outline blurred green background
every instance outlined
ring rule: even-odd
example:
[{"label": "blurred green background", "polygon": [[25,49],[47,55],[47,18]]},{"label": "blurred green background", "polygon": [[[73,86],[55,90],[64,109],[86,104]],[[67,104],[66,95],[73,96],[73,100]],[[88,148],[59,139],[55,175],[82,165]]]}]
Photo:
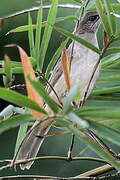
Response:
[{"label": "blurred green background", "polygon": [[[0,172],[0,176],[6,175],[19,174],[32,174],[49,175],[65,177],[74,176],[101,165],[99,164],[101,163],[86,161],[74,161],[68,162],[61,160],[42,160],[34,163],[33,167],[29,170],[21,171],[18,167],[16,173],[14,169],[5,170]],[[17,33],[11,34],[7,36],[5,34],[10,30],[16,27],[27,24],[27,14],[26,14],[8,19],[4,22],[3,28],[0,32],[0,59],[2,59],[6,53],[13,59],[17,61],[20,60],[16,49],[9,49],[3,47],[7,44],[16,43],[25,49],[29,55],[29,50],[27,32]],[[50,137],[45,140],[40,152],[39,152],[38,156],[40,155],[44,156],[45,155],[52,155],[67,156],[67,152],[70,144],[70,140],[71,136],[69,135],[64,135],[57,137]],[[40,5],[34,0],[11,0],[13,1],[5,0],[0,0],[0,17],[2,17],[21,10],[34,7]],[[16,138],[17,136],[18,128],[16,128],[4,133],[0,136],[0,159],[10,159],[13,157]],[[53,32],[51,40],[49,45],[48,52],[46,58],[46,63],[48,62],[61,42],[61,35],[56,32]],[[73,152],[73,156],[80,156],[80,152],[86,147],[76,138],[74,147]],[[75,9],[59,9],[58,16],[63,17],[69,15],[73,15],[78,11]],[[59,25],[71,31],[72,32],[74,28],[74,21],[66,21],[68,22],[60,23]],[[92,151],[87,149],[81,156],[92,156],[92,155],[96,156]],[[35,23],[36,17],[36,12],[31,13],[33,18],[33,22]],[[5,102],[1,102],[0,109],[7,105]],[[47,14],[48,10],[44,10],[44,19],[46,19]],[[22,76],[19,76],[20,82],[24,81],[23,80]],[[54,128],[50,131],[57,131]],[[2,79],[0,77],[0,82]],[[0,84],[3,85],[1,81]]]}]

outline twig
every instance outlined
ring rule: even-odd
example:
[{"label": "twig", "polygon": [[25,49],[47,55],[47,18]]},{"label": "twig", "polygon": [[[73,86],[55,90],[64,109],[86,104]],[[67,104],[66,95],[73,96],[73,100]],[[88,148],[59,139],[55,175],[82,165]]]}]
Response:
[{"label": "twig", "polygon": [[[14,17],[20,15],[30,12],[38,11],[40,7],[34,7],[32,8],[20,11],[17,12],[6,16],[1,17],[1,19],[6,19]],[[76,5],[72,4],[60,4],[59,3],[58,8],[68,8],[75,9],[79,9],[81,6]],[[43,9],[48,9],[52,6],[48,5],[46,6],[42,6]]]},{"label": "twig", "polygon": [[98,178],[94,177],[88,177],[80,176],[65,178],[53,176],[47,176],[33,175],[23,175],[9,176],[0,177],[0,180],[8,179],[6,180],[10,179],[14,179],[18,178],[16,179],[23,178],[33,178],[40,179],[38,178],[43,179],[49,179],[56,180],[54,179],[61,180],[68,180],[68,179],[72,180],[76,179],[77,180],[79,179],[84,180],[102,180],[103,178],[103,180],[111,178],[109,179],[113,178],[111,179],[116,178],[118,179],[120,176],[119,174],[111,174],[113,175],[109,174],[111,175],[103,176]]},{"label": "twig", "polygon": [[32,179],[36,178],[39,179],[37,178],[46,179],[53,179],[51,180],[58,179],[56,180],[60,179],[64,179],[60,177],[51,176],[47,176],[33,175],[16,175],[14,176],[8,176],[0,177],[0,180],[8,179],[6,180],[11,179],[16,179],[23,178],[21,179],[25,178],[27,179],[30,178],[34,178]]},{"label": "twig", "polygon": [[[47,179],[58,180],[66,180],[70,179],[71,180],[78,179],[78,178],[73,177],[66,178],[51,176],[47,176],[33,175],[18,175],[14,176],[8,176],[0,177],[0,180],[8,179],[6,180],[11,179],[16,179],[23,178],[21,179],[26,178],[31,178],[42,179],[46,179],[49,180]],[[78,177],[80,178],[79,179],[83,180],[91,180],[89,179],[93,180],[91,178],[87,177]]]},{"label": "twig", "polygon": [[78,176],[74,176],[77,178],[81,177],[81,176],[85,177],[96,176],[109,171],[114,169],[114,167],[110,166],[112,165],[107,164],[103,166],[101,166],[99,167],[94,169],[81,174]]},{"label": "twig", "polygon": [[17,84],[19,85],[14,85],[10,87],[8,88],[10,89],[14,89],[12,90],[19,89],[25,89],[25,84]]},{"label": "twig", "polygon": [[106,46],[107,47],[104,47],[97,62],[94,67],[93,72],[87,87],[86,90],[85,94],[84,95],[82,105],[83,105],[86,99],[87,94],[92,81],[96,72],[98,67],[100,64],[101,60],[103,57],[107,49],[110,45],[114,39],[114,37],[111,37],[111,38]]},{"label": "twig", "polygon": [[54,88],[47,79],[42,72],[40,72],[36,71],[40,74],[41,77],[42,75],[43,81],[44,79],[46,83],[47,83],[54,93],[59,103],[60,104],[57,104],[61,110],[62,108],[62,103],[57,93]]},{"label": "twig", "polygon": [[[41,157],[37,157],[24,160],[16,160],[14,163],[14,165],[24,164],[25,163],[38,160],[44,160],[53,159],[51,160],[55,159],[69,162],[68,159],[68,157],[56,156],[43,156]],[[106,161],[102,159],[97,158],[83,157],[74,157],[73,156],[72,161],[82,161],[80,160],[84,161],[82,160],[95,161],[105,163],[106,163]],[[0,171],[5,170],[3,169],[11,168],[11,162],[14,160],[8,160],[6,161],[10,163],[9,164],[5,166],[0,167]],[[3,161],[3,162],[7,162],[5,161],[7,160]]]}]

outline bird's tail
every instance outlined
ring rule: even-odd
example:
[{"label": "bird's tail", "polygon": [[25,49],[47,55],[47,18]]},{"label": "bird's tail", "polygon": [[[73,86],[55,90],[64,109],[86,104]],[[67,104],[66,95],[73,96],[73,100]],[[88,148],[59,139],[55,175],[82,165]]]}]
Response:
[{"label": "bird's tail", "polygon": [[[24,139],[22,144],[20,150],[18,157],[19,160],[27,160],[27,159],[36,157],[37,154],[41,145],[42,144],[44,139],[44,135],[48,132],[53,122],[53,120],[49,119],[48,120],[39,122],[35,122],[35,123],[32,127],[28,132],[26,135],[25,139]],[[22,164],[21,165],[21,169],[28,169],[30,168],[34,161],[32,161]]]}]

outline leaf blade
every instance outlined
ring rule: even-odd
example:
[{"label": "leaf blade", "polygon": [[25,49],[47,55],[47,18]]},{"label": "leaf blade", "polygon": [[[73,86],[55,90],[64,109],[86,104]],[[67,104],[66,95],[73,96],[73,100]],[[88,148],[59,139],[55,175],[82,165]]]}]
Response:
[{"label": "leaf blade", "polygon": [[80,43],[86,47],[90,49],[99,54],[100,54],[100,50],[96,47],[87,41],[69,32],[59,27],[55,26],[53,26],[55,30],[56,30],[62,34]]},{"label": "leaf blade", "polygon": [[45,57],[47,49],[50,39],[53,28],[54,27],[52,27],[48,24],[54,24],[55,22],[56,17],[57,13],[57,10],[58,0],[52,0],[52,3],[48,14],[47,21],[48,23],[45,28],[43,38],[42,40],[39,55],[40,53],[39,64],[40,69],[42,72]]}]

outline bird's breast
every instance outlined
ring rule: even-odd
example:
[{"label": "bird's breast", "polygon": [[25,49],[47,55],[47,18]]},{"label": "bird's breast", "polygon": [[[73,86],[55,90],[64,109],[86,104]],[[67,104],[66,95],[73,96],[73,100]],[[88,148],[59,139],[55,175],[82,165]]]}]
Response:
[{"label": "bird's breast", "polygon": [[[72,86],[74,86],[74,84],[76,84],[78,85],[81,97],[81,99],[82,99],[85,93],[91,78],[92,74],[94,73],[94,69],[96,65],[99,55],[93,51],[89,49],[77,42],[76,41],[74,45],[73,58],[71,63],[71,67],[70,76]],[[60,99],[63,99],[63,95],[64,95],[67,89],[66,83],[64,77],[63,73],[55,85],[54,88],[58,95],[59,95]],[[88,91],[87,96],[89,95],[93,88],[99,73],[99,67],[98,67],[90,84],[89,90]],[[54,100],[58,101],[57,100],[53,92],[52,91],[51,95],[54,99]],[[71,47],[69,47],[68,50],[68,55],[70,55],[71,49]],[[94,43],[97,44],[96,39],[94,39]],[[70,46],[72,46],[71,44]]]}]

